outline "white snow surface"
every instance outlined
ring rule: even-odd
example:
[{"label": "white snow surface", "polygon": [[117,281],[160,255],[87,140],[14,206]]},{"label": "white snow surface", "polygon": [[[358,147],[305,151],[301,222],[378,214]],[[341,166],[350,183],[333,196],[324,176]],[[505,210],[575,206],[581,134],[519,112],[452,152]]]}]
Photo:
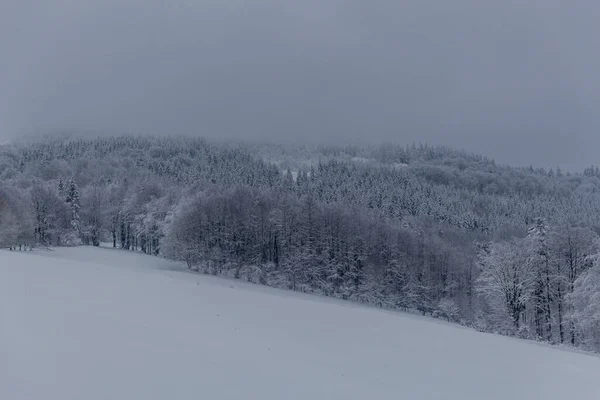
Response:
[{"label": "white snow surface", "polygon": [[600,358],[527,342],[478,332],[430,320],[322,298],[271,289],[236,281],[188,273],[181,265],[153,257],[109,249],[75,248],[33,253],[0,252],[0,400],[127,399],[428,399],[462,400],[525,399],[600,399]]}]

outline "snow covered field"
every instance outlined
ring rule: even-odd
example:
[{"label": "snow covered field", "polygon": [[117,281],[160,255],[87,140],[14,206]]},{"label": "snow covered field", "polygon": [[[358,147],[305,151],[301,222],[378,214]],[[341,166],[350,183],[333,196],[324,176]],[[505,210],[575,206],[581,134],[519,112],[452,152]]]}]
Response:
[{"label": "snow covered field", "polygon": [[463,400],[474,399],[578,399],[600,400],[600,358],[498,336],[484,334],[438,322],[316,297],[305,296],[232,281],[187,273],[180,265],[156,258],[109,249],[77,248],[27,254],[0,251],[0,400],[131,399],[431,399]]}]

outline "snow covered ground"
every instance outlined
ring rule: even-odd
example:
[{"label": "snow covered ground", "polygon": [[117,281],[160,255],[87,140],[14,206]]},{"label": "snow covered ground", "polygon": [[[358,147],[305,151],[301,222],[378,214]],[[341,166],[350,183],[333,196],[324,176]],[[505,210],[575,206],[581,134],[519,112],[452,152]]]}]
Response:
[{"label": "snow covered ground", "polygon": [[28,254],[0,251],[0,400],[133,399],[445,399],[449,400],[518,399],[600,399],[600,358],[473,331],[420,318],[319,298],[280,291],[223,279],[186,273],[178,264],[151,257],[109,249],[76,248]]}]

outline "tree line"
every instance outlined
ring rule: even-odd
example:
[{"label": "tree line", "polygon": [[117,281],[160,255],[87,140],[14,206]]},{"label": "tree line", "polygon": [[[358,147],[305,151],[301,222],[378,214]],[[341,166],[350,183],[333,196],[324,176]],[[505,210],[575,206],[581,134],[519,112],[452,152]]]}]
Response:
[{"label": "tree line", "polygon": [[395,309],[418,312],[492,332],[600,350],[600,270],[597,228],[600,224],[600,178],[594,166],[577,175],[550,170],[501,166],[483,157],[443,147],[420,146],[368,148],[332,147],[286,148],[263,145],[209,142],[201,139],[125,136],[93,139],[49,139],[0,147],[0,247],[23,250],[38,246],[108,245],[182,261],[192,270]]}]

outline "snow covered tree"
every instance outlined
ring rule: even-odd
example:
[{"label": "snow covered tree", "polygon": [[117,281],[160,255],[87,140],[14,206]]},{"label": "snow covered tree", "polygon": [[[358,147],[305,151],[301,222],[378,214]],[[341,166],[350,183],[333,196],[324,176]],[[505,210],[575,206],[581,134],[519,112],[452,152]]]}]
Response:
[{"label": "snow covered tree", "polygon": [[68,234],[73,232],[69,224],[70,220],[69,210],[66,204],[59,198],[54,190],[49,189],[46,185],[38,183],[31,190],[31,197],[33,205],[33,210],[35,222],[35,226],[34,230],[36,242],[44,246],[72,244],[74,239]]},{"label": "snow covered tree", "polygon": [[62,198],[66,198],[66,194],[65,185],[63,178],[61,177],[59,180],[57,187],[58,195]]},{"label": "snow covered tree", "polygon": [[527,244],[531,245],[532,256],[529,262],[533,263],[537,276],[533,295],[534,299],[535,315],[535,327],[538,338],[552,341],[552,307],[553,299],[552,274],[550,270],[550,251],[548,242],[549,228],[546,223],[542,218],[536,218],[533,225],[529,229]]},{"label": "snow covered tree", "polygon": [[0,248],[13,248],[18,244],[19,228],[19,224],[18,217],[11,208],[7,200],[0,191]]},{"label": "snow covered tree", "polygon": [[596,351],[600,351],[600,257],[597,255],[593,257],[593,266],[581,274],[575,281],[573,292],[568,295],[568,300],[573,306],[573,312],[571,317],[574,325],[574,333],[582,344],[588,349]]},{"label": "snow covered tree", "polygon": [[81,230],[81,221],[80,212],[81,206],[79,190],[77,185],[73,179],[69,179],[67,183],[66,194],[66,198],[65,200],[69,207],[71,213],[70,218],[70,224],[73,229],[75,233],[79,234]]},{"label": "snow covered tree", "polygon": [[533,293],[537,276],[534,264],[530,262],[532,250],[521,242],[514,240],[509,242],[503,242],[490,244],[489,251],[482,255],[480,263],[481,269],[481,274],[478,279],[479,286],[478,291],[486,299],[495,319],[498,329],[518,334],[522,324],[527,305]]},{"label": "snow covered tree", "polygon": [[[577,336],[575,330],[575,323],[572,317],[574,310],[573,306],[568,300],[575,289],[575,281],[591,266],[590,257],[598,252],[600,248],[597,234],[589,228],[568,225],[562,225],[553,233],[551,243],[553,254],[553,261],[556,266],[555,285],[557,301],[558,327],[561,344],[568,340],[572,345],[576,345]],[[568,321],[568,330],[565,326]]]},{"label": "snow covered tree", "polygon": [[84,189],[82,198],[84,207],[81,210],[81,220],[80,230],[82,237],[84,243],[99,247],[106,221],[106,202],[107,198],[105,189],[97,185],[91,185]]}]

